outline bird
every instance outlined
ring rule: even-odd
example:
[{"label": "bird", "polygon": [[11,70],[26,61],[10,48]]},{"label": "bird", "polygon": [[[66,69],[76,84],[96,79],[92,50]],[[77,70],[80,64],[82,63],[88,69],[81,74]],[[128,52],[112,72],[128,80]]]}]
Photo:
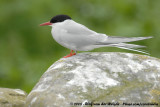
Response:
[{"label": "bird", "polygon": [[144,37],[129,37],[113,36],[109,36],[105,34],[101,33],[98,33],[92,30],[91,30],[85,26],[73,20],[72,19],[70,16],[63,14],[53,16],[49,22],[46,22],[39,25],[41,26],[45,26],[47,25],[52,27],[51,32],[52,36],[55,40],[57,42],[64,47],[65,47],[71,50],[70,54],[69,54],[63,58],[65,58],[72,57],[70,56],[76,55],[77,51],[88,51],[92,50],[96,48],[105,47],[116,47],[118,48],[130,50],[146,54],[148,54],[144,51],[136,49],[139,48],[144,48],[145,46],[138,45],[132,44],[128,44],[128,42],[138,41],[141,40],[148,39],[152,38],[152,36]]}]

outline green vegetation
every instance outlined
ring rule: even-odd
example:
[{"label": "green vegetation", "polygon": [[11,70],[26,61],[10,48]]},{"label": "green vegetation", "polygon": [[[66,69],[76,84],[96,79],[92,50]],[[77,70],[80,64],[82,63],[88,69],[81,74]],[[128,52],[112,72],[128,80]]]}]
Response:
[{"label": "green vegetation", "polygon": [[[160,0],[95,0],[8,0],[1,0],[0,3],[0,87],[19,88],[28,92],[30,91],[39,79],[40,77],[50,65],[62,57],[69,53],[69,50],[61,46],[54,41],[51,35],[51,27],[40,27],[39,24],[50,20],[54,16],[58,14],[66,14],[72,17],[76,21],[85,25],[91,29],[101,33],[104,33],[110,35],[124,36],[128,37],[139,36],[154,36],[153,39],[136,42],[138,44],[147,46],[146,50],[151,54],[151,56],[160,58],[160,50],[159,46],[160,38]],[[99,48],[92,51],[105,52],[132,52],[130,51],[115,48]]]}]

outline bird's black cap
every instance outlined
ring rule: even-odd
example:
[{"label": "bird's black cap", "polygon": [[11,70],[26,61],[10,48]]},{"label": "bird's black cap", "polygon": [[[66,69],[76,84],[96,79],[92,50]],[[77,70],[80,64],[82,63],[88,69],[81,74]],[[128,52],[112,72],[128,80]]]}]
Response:
[{"label": "bird's black cap", "polygon": [[71,19],[71,17],[67,15],[57,15],[53,17],[50,21],[50,23],[53,23],[62,22],[68,19]]}]

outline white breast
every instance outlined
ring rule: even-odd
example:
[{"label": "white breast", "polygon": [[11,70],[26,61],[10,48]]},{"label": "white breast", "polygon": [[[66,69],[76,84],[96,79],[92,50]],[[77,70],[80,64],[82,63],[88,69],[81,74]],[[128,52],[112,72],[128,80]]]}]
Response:
[{"label": "white breast", "polygon": [[55,40],[56,42],[65,47],[69,49],[76,50],[76,48],[74,44],[72,44],[72,42],[67,41],[68,37],[66,34],[67,32],[68,31],[62,28],[63,24],[64,23],[57,23],[53,25],[52,28],[51,32],[52,36]]}]

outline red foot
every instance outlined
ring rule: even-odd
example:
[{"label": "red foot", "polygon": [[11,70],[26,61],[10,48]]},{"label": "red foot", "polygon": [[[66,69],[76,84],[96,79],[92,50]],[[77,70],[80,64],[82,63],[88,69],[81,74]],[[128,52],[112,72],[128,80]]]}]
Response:
[{"label": "red foot", "polygon": [[69,53],[66,57],[65,55],[64,58],[70,57],[74,55],[76,55],[76,53],[72,53],[73,51],[72,49],[70,53],[70,55]]}]

